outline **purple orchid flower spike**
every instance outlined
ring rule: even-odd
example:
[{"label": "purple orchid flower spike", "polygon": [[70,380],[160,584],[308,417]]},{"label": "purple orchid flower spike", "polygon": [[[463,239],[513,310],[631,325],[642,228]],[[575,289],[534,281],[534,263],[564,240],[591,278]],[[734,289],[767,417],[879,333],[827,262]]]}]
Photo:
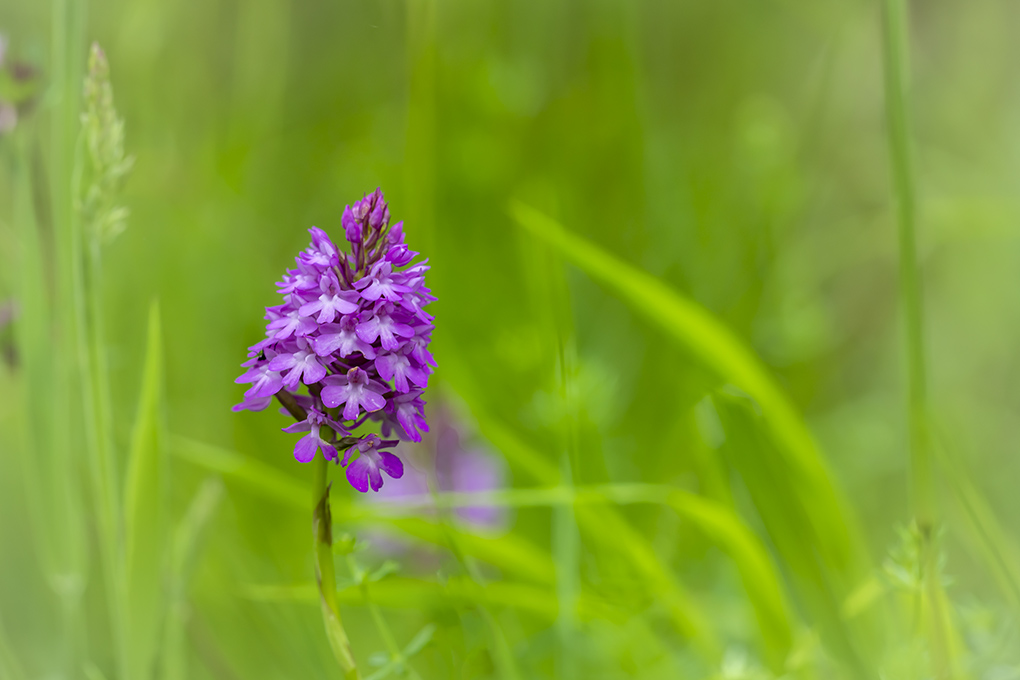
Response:
[{"label": "purple orchid flower spike", "polygon": [[[360,491],[381,489],[383,473],[397,479],[403,470],[399,458],[387,450],[392,444],[373,434],[357,435],[355,431],[371,420],[384,434],[419,443],[428,429],[422,396],[436,363],[429,351],[434,318],[423,310],[434,298],[423,282],[429,265],[407,246],[402,222],[391,225],[389,207],[379,189],[345,209],[340,222],[350,250],[343,252],[322,228],[310,228],[311,241],[276,285],[283,302],[266,308],[266,337],[251,347],[238,383],[249,384],[243,400],[233,410],[264,410],[274,396],[298,422],[284,431],[306,434],[295,445],[295,458],[309,463],[320,451],[325,458],[348,466],[348,480]],[[341,462],[338,452],[348,451]],[[348,464],[354,450],[359,455]]]}]

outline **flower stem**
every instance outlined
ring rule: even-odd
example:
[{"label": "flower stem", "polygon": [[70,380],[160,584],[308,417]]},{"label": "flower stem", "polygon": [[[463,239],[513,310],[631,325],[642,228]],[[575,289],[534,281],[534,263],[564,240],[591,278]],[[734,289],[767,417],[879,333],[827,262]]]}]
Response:
[{"label": "flower stem", "polygon": [[327,635],[335,656],[348,680],[355,680],[361,677],[356,666],[347,636],[343,626],[336,598],[336,588],[333,558],[331,516],[329,500],[328,461],[323,457],[317,456],[313,463],[313,531],[316,556],[316,580],[319,588],[322,613]]}]

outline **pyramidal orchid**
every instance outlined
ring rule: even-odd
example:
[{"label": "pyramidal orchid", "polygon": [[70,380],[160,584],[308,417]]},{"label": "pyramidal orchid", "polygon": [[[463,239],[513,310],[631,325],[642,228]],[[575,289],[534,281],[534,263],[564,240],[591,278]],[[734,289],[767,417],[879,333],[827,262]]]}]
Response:
[{"label": "pyramidal orchid", "polygon": [[[386,476],[399,479],[404,467],[390,450],[400,439],[419,443],[427,427],[422,396],[435,363],[428,350],[434,319],[424,309],[435,299],[423,281],[428,261],[412,263],[417,254],[405,244],[402,223],[390,224],[389,208],[379,189],[344,210],[341,226],[349,248],[343,252],[322,229],[310,228],[311,242],[277,285],[283,303],[266,308],[266,337],[250,347],[244,373],[235,382],[250,384],[236,410],[263,410],[275,399],[298,421],[284,431],[305,434],[295,443],[294,456],[301,462],[311,462],[317,454],[346,467],[346,476],[353,487],[362,492],[380,490]],[[376,421],[385,438],[357,432],[367,421]]]}]

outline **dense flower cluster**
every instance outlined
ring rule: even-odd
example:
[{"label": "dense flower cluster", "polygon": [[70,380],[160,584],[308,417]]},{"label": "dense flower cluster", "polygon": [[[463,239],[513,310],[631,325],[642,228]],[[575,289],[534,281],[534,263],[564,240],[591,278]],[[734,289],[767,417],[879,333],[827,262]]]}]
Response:
[{"label": "dense flower cluster", "polygon": [[[353,432],[369,419],[379,422],[383,435],[419,442],[427,430],[422,394],[435,363],[428,349],[434,320],[423,308],[435,299],[423,281],[427,261],[411,264],[416,255],[404,242],[402,222],[391,225],[387,203],[379,189],[346,209],[341,220],[351,253],[341,252],[322,229],[311,228],[311,245],[296,257],[296,268],[289,270],[278,285],[284,304],[266,308],[267,338],[249,348],[247,370],[236,382],[252,384],[235,410],[264,410],[275,396],[298,422],[284,431],[308,433],[295,444],[295,458],[309,463],[319,450],[327,460],[338,460],[340,450],[350,483],[360,491],[379,490],[383,483],[382,471],[394,479],[403,475],[403,463],[389,450],[399,439],[382,439],[374,433],[356,437]],[[302,385],[307,386],[308,394],[298,393]]]}]

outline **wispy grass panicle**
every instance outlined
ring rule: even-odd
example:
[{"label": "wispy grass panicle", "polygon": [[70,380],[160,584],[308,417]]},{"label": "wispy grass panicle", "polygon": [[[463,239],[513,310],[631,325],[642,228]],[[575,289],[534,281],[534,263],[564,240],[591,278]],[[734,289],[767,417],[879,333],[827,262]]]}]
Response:
[{"label": "wispy grass panicle", "polygon": [[118,204],[118,194],[125,177],[133,166],[134,158],[125,153],[125,137],[124,122],[115,109],[108,59],[98,43],[93,43],[90,50],[88,70],[83,89],[82,138],[89,162],[87,169],[80,165],[78,170],[87,173],[77,178],[79,185],[76,198],[87,236],[103,242],[111,240],[124,230],[129,212],[125,206]]}]

